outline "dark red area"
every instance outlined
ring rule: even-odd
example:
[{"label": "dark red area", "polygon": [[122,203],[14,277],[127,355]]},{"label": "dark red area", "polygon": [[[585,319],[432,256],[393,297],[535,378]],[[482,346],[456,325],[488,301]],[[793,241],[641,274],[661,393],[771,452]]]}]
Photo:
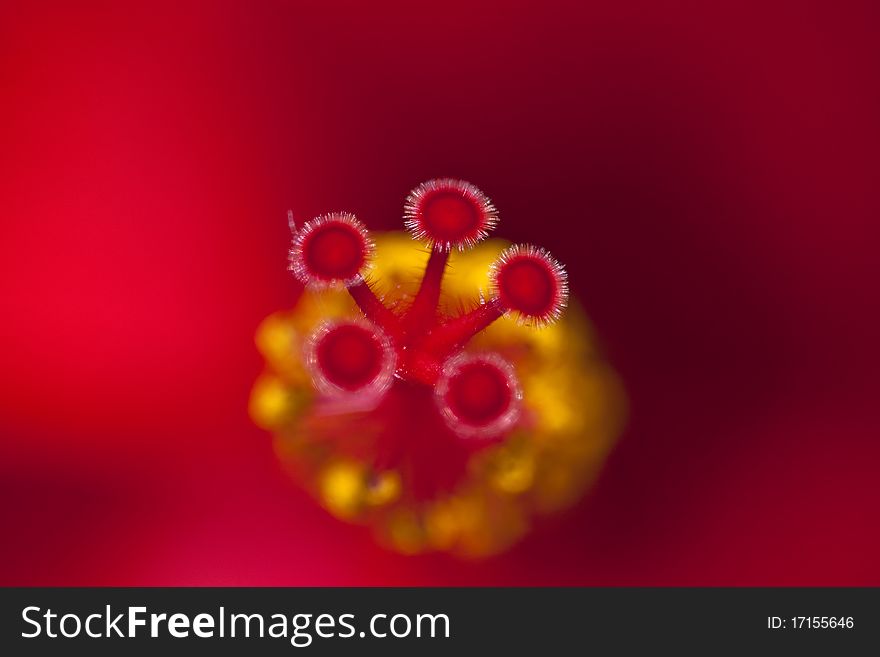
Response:
[{"label": "dark red area", "polygon": [[[441,12],[407,3],[299,2],[150,4],[5,2],[0,9],[0,195],[2,207],[0,363],[0,583],[16,584],[880,584],[880,526],[877,305],[880,124],[876,2],[621,2],[447,3]],[[266,435],[247,418],[247,394],[262,365],[251,340],[261,318],[290,304],[299,288],[286,271],[287,209],[300,221],[328,211],[351,210],[372,229],[399,228],[405,194],[423,180],[446,175],[473,181],[493,199],[502,217],[496,235],[544,245],[569,268],[573,293],[583,302],[631,400],[628,426],[589,497],[569,513],[541,524],[515,550],[485,563],[462,563],[443,556],[403,558],[376,546],[367,531],[332,519],[283,475]]]},{"label": "dark red area", "polygon": [[467,473],[467,461],[472,454],[493,444],[490,440],[464,440],[450,430],[442,419],[431,387],[396,379],[378,407],[365,418],[365,422],[378,422],[383,428],[376,441],[374,467],[378,472],[390,468],[400,473],[403,495],[415,501],[435,500],[438,496],[448,495]]}]

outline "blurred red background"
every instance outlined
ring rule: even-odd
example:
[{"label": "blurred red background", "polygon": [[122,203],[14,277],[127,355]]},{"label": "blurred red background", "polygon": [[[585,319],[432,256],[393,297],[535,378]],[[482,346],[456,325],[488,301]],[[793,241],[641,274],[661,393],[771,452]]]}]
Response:
[{"label": "blurred red background", "polygon": [[[0,12],[0,186],[2,202],[0,364],[0,583],[128,585],[533,584],[671,585],[880,584],[880,419],[878,415],[878,199],[880,12],[872,2],[618,2],[365,3],[341,2],[4,3]],[[514,550],[490,561],[469,564],[441,556],[405,558],[376,547],[366,530],[333,520],[282,474],[267,436],[246,417],[248,390],[261,368],[252,335],[263,316],[290,305],[296,287],[286,272],[287,208],[304,218],[329,210],[353,210],[372,228],[398,228],[406,191],[427,178],[449,175],[469,179],[487,192],[501,209],[503,237],[540,242],[568,264],[575,290],[586,306],[631,397],[630,423],[593,492],[573,511],[542,525]]]}]

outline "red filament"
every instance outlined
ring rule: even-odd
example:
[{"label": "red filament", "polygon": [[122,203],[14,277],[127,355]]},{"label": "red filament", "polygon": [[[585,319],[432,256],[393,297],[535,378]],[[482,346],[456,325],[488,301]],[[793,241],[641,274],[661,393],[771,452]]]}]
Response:
[{"label": "red filament", "polygon": [[441,291],[441,282],[449,256],[449,251],[454,247],[462,250],[473,247],[476,243],[485,238],[498,222],[497,212],[488,197],[472,184],[455,179],[435,179],[420,185],[411,192],[405,204],[405,223],[415,239],[425,239],[432,243],[433,248],[418,292],[403,324],[403,330],[410,335],[424,333],[436,323],[436,313]]}]

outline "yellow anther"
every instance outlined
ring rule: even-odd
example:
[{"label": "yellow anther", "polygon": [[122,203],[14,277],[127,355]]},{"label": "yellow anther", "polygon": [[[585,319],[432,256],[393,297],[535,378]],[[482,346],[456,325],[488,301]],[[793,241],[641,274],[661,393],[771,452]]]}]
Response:
[{"label": "yellow anther", "polygon": [[366,503],[375,506],[379,506],[391,503],[399,497],[401,489],[401,483],[399,473],[392,471],[386,471],[377,475],[375,479],[367,488],[365,496]]},{"label": "yellow anther", "polygon": [[288,418],[289,413],[292,409],[291,391],[287,389],[282,380],[276,377],[264,376],[256,382],[249,401],[249,414],[257,425],[267,429],[271,429],[282,425]]},{"label": "yellow anther", "polygon": [[363,468],[356,463],[340,461],[329,465],[322,473],[320,479],[320,495],[327,509],[336,516],[343,518],[351,518],[356,515],[361,508],[366,490]]}]

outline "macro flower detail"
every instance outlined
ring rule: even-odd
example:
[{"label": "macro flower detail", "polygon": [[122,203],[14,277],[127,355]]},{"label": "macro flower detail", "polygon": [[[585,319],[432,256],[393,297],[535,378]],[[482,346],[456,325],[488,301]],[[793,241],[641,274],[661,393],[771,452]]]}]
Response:
[{"label": "macro flower detail", "polygon": [[472,558],[492,554],[511,546],[542,515],[560,510],[578,500],[598,471],[620,430],[624,397],[615,374],[598,353],[587,321],[577,301],[570,300],[566,269],[544,249],[530,245],[511,245],[488,236],[499,223],[499,213],[486,195],[469,182],[440,178],[417,186],[404,201],[406,231],[372,234],[352,213],[328,213],[293,229],[288,268],[305,289],[293,309],[268,316],[258,331],[257,343],[268,365],[252,391],[250,410],[253,420],[273,433],[279,458],[330,512],[341,518],[370,525],[383,543],[406,554],[441,549]]}]

